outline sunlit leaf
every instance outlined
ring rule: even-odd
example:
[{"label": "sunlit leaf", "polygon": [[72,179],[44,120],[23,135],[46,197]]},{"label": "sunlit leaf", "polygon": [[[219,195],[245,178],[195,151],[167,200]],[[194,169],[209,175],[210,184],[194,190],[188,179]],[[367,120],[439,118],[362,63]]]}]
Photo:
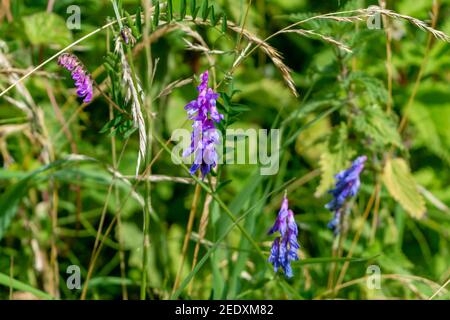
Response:
[{"label": "sunlit leaf", "polygon": [[322,154],[319,161],[319,165],[321,170],[321,178],[320,183],[316,190],[315,195],[316,197],[320,197],[332,187],[335,181],[334,176],[348,165],[350,160],[354,154],[354,153],[348,145],[347,140],[347,127],[343,124],[337,134],[331,137],[328,143],[328,151]]},{"label": "sunlit leaf", "polygon": [[61,46],[68,46],[72,41],[72,35],[67,27],[63,18],[54,13],[40,12],[23,18],[24,30],[30,42],[34,45],[44,45],[57,44]]},{"label": "sunlit leaf", "polygon": [[394,199],[398,201],[403,208],[413,217],[419,219],[423,217],[426,211],[425,202],[422,196],[418,191],[416,183],[411,174],[410,169],[406,161],[400,158],[395,158],[393,159],[388,159],[384,168],[383,177],[383,181],[387,189]]}]

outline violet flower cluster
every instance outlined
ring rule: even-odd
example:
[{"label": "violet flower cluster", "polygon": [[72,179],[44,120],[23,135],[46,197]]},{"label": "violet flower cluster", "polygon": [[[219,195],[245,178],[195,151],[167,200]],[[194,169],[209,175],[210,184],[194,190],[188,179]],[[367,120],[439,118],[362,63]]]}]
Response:
[{"label": "violet flower cluster", "polygon": [[294,219],[294,213],[288,207],[288,200],[285,194],[279,213],[273,226],[269,231],[269,235],[278,232],[282,235],[276,238],[273,243],[268,261],[273,264],[274,270],[276,273],[280,266],[287,277],[292,278],[293,274],[290,262],[295,261],[299,259],[297,252],[300,246],[297,241],[298,231],[297,225]]},{"label": "violet flower cluster", "polygon": [[208,70],[200,75],[201,81],[197,88],[199,93],[197,99],[190,102],[184,107],[187,111],[189,120],[194,120],[190,147],[183,151],[183,157],[189,156],[190,154],[194,154],[194,161],[189,171],[193,176],[199,168],[203,178],[210,172],[211,168],[216,166],[218,159],[217,151],[215,145],[219,143],[219,135],[214,123],[218,123],[225,117],[219,113],[216,107],[216,101],[218,98],[218,94],[208,87]]},{"label": "violet flower cluster", "polygon": [[71,72],[72,78],[75,81],[75,85],[77,89],[77,95],[82,98],[84,103],[89,103],[92,99],[93,93],[93,89],[92,80],[90,74],[86,70],[83,65],[75,55],[67,53],[61,54],[58,59],[58,64],[62,66],[66,69]]},{"label": "violet flower cluster", "polygon": [[328,223],[328,227],[333,230],[334,234],[337,235],[340,231],[339,229],[341,213],[345,202],[350,198],[356,195],[360,187],[360,175],[364,168],[364,164],[367,159],[367,156],[360,156],[353,161],[351,167],[338,173],[335,177],[336,181],[335,188],[329,191],[333,196],[333,198],[325,207],[334,213],[334,218]]}]

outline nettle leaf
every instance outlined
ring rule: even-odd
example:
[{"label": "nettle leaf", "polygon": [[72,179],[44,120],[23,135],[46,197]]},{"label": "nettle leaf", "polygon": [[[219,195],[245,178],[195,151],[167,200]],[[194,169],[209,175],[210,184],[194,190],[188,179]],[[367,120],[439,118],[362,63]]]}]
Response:
[{"label": "nettle leaf", "polygon": [[[301,131],[296,140],[295,147],[295,151],[300,155],[308,162],[312,164],[316,164],[321,155],[328,150],[328,141],[327,136],[331,134],[331,122],[329,117],[324,117],[319,120],[312,126],[310,126]],[[312,114],[305,119],[308,124],[315,119],[315,115]]]},{"label": "nettle leaf", "polygon": [[345,124],[343,123],[337,132],[330,137],[328,143],[328,150],[321,155],[319,162],[321,173],[320,183],[316,190],[315,195],[316,197],[320,197],[332,187],[334,183],[334,176],[348,165],[349,160],[352,158],[355,152],[349,147],[348,138],[348,130]]},{"label": "nettle leaf", "polygon": [[72,41],[72,34],[66,26],[64,19],[56,14],[54,13],[40,12],[23,18],[24,30],[30,42],[34,45],[42,45],[57,44],[61,46],[68,46]]},{"label": "nettle leaf", "polygon": [[329,190],[333,183],[334,179],[334,175],[339,171],[338,167],[342,168],[343,167],[339,160],[339,154],[332,153],[328,152],[324,152],[320,157],[319,164],[321,172],[320,184],[318,186],[315,192],[315,197],[320,197]]},{"label": "nettle leaf", "polygon": [[423,217],[426,211],[425,201],[419,192],[410,170],[409,166],[405,160],[401,158],[395,158],[393,159],[388,159],[384,168],[383,175],[383,181],[387,189],[393,198],[413,217],[419,219]]},{"label": "nettle leaf", "polygon": [[359,71],[357,72],[352,72],[346,80],[344,85],[348,87],[352,84],[365,90],[369,99],[373,103],[379,103],[384,104],[387,102],[388,94],[383,82],[379,79],[375,77],[371,76],[364,72]]},{"label": "nettle leaf", "polygon": [[450,165],[450,151],[445,144],[445,139],[438,133],[439,127],[432,115],[429,109],[423,104],[419,102],[415,102],[412,108],[415,111],[410,113],[409,117],[415,129],[414,147],[423,147],[427,149]]},{"label": "nettle leaf", "polygon": [[362,109],[360,113],[354,117],[354,129],[364,134],[372,140],[377,147],[382,147],[388,145],[393,145],[400,148],[403,148],[402,140],[397,130],[396,122],[393,120],[392,116],[387,115],[378,105],[373,105],[363,109]]}]

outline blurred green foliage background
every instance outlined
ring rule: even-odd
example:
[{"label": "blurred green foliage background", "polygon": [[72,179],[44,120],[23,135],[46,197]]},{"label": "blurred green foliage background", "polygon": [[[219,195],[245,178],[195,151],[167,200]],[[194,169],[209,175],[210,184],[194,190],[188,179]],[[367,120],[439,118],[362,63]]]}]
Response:
[{"label": "blurred green foliage background", "polygon": [[[192,281],[192,288],[180,291],[181,299],[300,299],[323,298],[363,299],[428,299],[449,279],[450,175],[450,46],[404,20],[390,18],[381,30],[368,29],[365,21],[314,20],[300,26],[349,45],[353,53],[346,53],[318,37],[305,37],[295,33],[283,33],[267,41],[283,55],[300,97],[293,96],[271,58],[258,49],[229,76],[236,53],[247,45],[247,38],[236,48],[240,33],[204,26],[185,23],[202,37],[211,50],[220,50],[223,54],[213,55],[217,90],[229,94],[234,90],[233,103],[246,106],[230,128],[283,128],[279,174],[261,177],[258,165],[227,165],[219,167],[217,194],[236,216],[247,214],[242,224],[267,256],[273,239],[266,234],[277,214],[285,187],[299,227],[301,262],[293,263],[295,276],[291,281],[272,273],[270,264],[260,258],[237,227],[221,239],[232,223],[216,201],[207,202],[207,194],[202,189],[183,270],[182,282],[191,270],[202,210],[209,210],[209,224],[196,261],[210,253]],[[87,107],[75,96],[70,75],[53,61],[0,98],[0,299],[44,298],[46,294],[65,299],[80,299],[81,290],[70,290],[66,285],[68,265],[80,266],[82,285],[86,278],[98,229],[113,226],[99,255],[89,283],[87,299],[138,299],[142,272],[148,272],[147,294],[150,298],[167,299],[171,296],[196,186],[175,181],[174,177],[190,178],[183,168],[172,163],[170,156],[154,139],[152,174],[169,179],[151,183],[151,203],[149,268],[142,271],[143,218],[142,202],[145,196],[145,183],[140,183],[131,194],[140,139],[135,132],[129,138],[100,131],[114,113],[108,100],[100,95]],[[6,89],[11,83],[67,45],[115,19],[111,1],[33,0],[3,1],[0,13],[0,91]],[[346,11],[380,4],[376,1],[253,0],[246,19],[245,15],[249,1],[210,1],[217,13],[225,12],[228,19],[263,39],[294,22],[323,13]],[[153,99],[173,81],[189,78],[213,67],[202,52],[187,50],[184,39],[199,43],[179,27],[157,36],[151,44],[152,60],[157,63],[154,81],[150,87],[144,46],[140,37],[133,58],[148,99]],[[337,240],[326,226],[332,214],[323,207],[331,198],[326,192],[333,185],[333,176],[359,154],[370,156],[367,167],[361,178],[362,186],[347,221],[347,231]],[[196,96],[195,81],[153,101],[153,132],[166,141],[177,127],[191,128],[183,107]],[[114,30],[107,28],[72,48],[105,92],[112,97],[108,74],[103,64],[113,45]],[[387,1],[387,9],[431,23],[432,0],[400,1]],[[450,0],[440,1],[436,28],[450,35]],[[68,30],[65,25],[70,4],[81,7],[81,30]],[[378,265],[381,271],[381,289],[371,290],[366,285],[367,266]],[[351,249],[353,257],[340,287],[333,291],[344,261],[332,262],[337,256],[346,257]],[[134,15],[141,1],[123,0],[123,9]],[[123,179],[114,179],[109,168],[116,166]],[[406,128],[398,134],[399,121],[407,114]],[[391,59],[387,57],[386,30],[389,30]],[[179,13],[180,1],[173,1],[175,15]],[[446,288],[436,298],[449,299]],[[394,167],[390,173],[385,170],[388,162]],[[86,158],[68,157],[76,153]],[[12,287],[11,278],[19,281]]]}]

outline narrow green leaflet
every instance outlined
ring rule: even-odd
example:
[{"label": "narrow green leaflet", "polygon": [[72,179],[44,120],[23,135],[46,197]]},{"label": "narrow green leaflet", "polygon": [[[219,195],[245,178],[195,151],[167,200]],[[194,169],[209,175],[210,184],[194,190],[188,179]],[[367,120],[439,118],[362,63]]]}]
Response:
[{"label": "narrow green leaflet", "polygon": [[186,6],[187,8],[186,0],[181,0],[180,3],[180,20],[183,20],[185,18],[186,14]]},{"label": "narrow green leaflet", "polygon": [[156,1],[154,6],[155,8],[153,18],[153,23],[155,26],[156,28],[159,24],[160,9],[159,2],[159,1]]},{"label": "narrow green leaflet", "polygon": [[172,0],[168,0],[167,3],[167,17],[168,21],[171,21],[173,18],[173,7]]}]

